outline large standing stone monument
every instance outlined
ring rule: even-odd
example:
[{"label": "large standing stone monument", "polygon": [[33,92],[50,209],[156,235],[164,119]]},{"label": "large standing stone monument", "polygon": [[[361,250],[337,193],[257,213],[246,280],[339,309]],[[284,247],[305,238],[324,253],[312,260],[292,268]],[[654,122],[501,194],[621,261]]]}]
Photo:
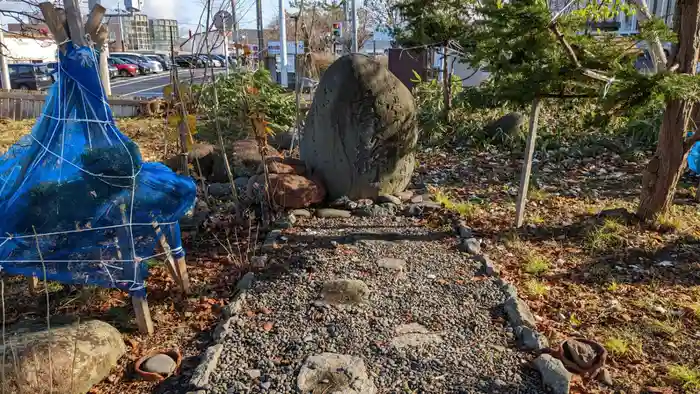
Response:
[{"label": "large standing stone monument", "polygon": [[300,154],[309,169],[324,182],[330,200],[345,196],[354,199],[375,197],[380,194],[391,194],[404,190],[410,181],[415,162],[414,153],[418,135],[415,117],[415,104],[411,92],[387,68],[368,56],[360,54],[352,54],[341,57],[332,64],[324,74],[317,88],[300,143]]}]

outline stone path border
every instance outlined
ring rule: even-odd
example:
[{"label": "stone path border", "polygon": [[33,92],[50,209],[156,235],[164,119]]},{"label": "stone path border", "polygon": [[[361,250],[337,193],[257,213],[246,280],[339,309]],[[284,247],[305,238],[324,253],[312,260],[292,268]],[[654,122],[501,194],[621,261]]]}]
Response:
[{"label": "stone path border", "polygon": [[535,352],[539,356],[534,361],[533,365],[542,375],[544,385],[550,389],[554,394],[568,394],[572,376],[561,361],[546,353],[549,349],[549,343],[546,337],[536,330],[536,321],[526,302],[519,297],[515,286],[505,281],[500,275],[499,268],[481,249],[481,241],[475,238],[471,229],[464,222],[460,221],[455,224],[454,229],[460,239],[458,247],[462,252],[470,254],[473,259],[481,263],[480,274],[484,276],[498,277],[501,287],[507,298],[503,305],[506,313],[507,319],[511,326],[518,345],[521,349]]},{"label": "stone path border", "polygon": [[221,343],[227,334],[231,333],[233,328],[231,326],[236,317],[242,311],[242,305],[245,300],[248,291],[252,286],[254,282],[254,273],[248,272],[239,280],[236,286],[237,291],[227,306],[223,308],[222,319],[216,327],[213,334],[214,344],[210,345],[202,357],[202,359],[190,378],[189,385],[190,391],[186,394],[205,394],[209,388],[209,377],[216,367],[224,346]]}]

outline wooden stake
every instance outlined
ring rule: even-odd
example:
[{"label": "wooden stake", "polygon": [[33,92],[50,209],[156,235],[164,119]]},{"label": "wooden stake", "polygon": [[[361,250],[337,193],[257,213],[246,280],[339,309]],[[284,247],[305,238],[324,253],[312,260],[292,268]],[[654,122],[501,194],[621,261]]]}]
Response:
[{"label": "wooden stake", "polygon": [[153,334],[154,330],[153,323],[152,321],[148,304],[145,298],[134,296],[132,296],[132,303],[136,318],[136,322],[140,332],[149,335]]},{"label": "wooden stake", "polygon": [[171,276],[182,289],[185,294],[189,294],[190,290],[190,285],[186,265],[185,259],[181,257],[176,259],[174,258],[169,244],[162,230],[156,222],[153,222],[152,224],[161,247],[166,255],[168,261],[166,265]]},{"label": "wooden stake", "polygon": [[27,278],[30,294],[35,295],[38,293],[39,287],[38,277],[33,275]]},{"label": "wooden stake", "polygon": [[536,142],[536,136],[538,124],[538,120],[541,104],[540,98],[535,98],[533,101],[530,117],[529,126],[529,133],[525,152],[526,154],[521,174],[520,185],[516,208],[516,228],[520,228],[523,224],[528,191],[535,146]]}]

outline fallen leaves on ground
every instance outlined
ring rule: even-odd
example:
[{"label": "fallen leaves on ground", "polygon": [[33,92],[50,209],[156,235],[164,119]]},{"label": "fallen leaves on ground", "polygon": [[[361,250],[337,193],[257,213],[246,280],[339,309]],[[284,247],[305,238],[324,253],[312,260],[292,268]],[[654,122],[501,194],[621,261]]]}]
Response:
[{"label": "fallen leaves on ground", "polygon": [[[463,150],[460,155],[431,152],[420,156],[419,180],[428,185],[433,186],[459,210],[478,238],[483,239],[484,249],[499,266],[503,277],[516,285],[538,319],[538,327],[555,347],[568,337],[585,337],[602,342],[611,354],[608,360],[616,387],[606,388],[595,383],[577,384],[574,389],[589,393],[608,392],[644,392],[648,387],[673,388],[674,392],[683,392],[684,382],[673,381],[668,375],[666,365],[681,365],[693,370],[700,368],[700,266],[700,219],[694,199],[696,179],[686,177],[681,181],[671,213],[661,218],[659,226],[642,224],[616,215],[636,209],[645,160],[628,159],[613,153],[603,153],[593,157],[577,156],[572,152],[560,151],[555,155],[538,153],[534,164],[524,229],[514,230],[515,206],[523,154],[492,151],[470,152]],[[601,216],[600,212],[610,212],[610,216]]]}]

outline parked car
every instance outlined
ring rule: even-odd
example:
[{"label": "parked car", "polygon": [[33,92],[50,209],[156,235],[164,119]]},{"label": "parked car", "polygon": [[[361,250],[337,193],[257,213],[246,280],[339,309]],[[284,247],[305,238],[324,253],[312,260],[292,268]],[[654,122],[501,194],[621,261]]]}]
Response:
[{"label": "parked car", "polygon": [[59,67],[58,62],[48,62],[50,63],[46,63],[46,65],[49,71],[49,75],[51,76],[53,82],[55,82],[57,77],[58,67]]},{"label": "parked car", "polygon": [[[52,85],[54,81],[46,64],[18,63],[16,64],[9,64],[8,68],[10,80],[10,88],[18,90],[43,90],[47,89]],[[1,82],[0,83],[0,87],[2,87]]]},{"label": "parked car", "polygon": [[214,65],[214,61],[213,63],[212,59],[208,58],[207,55],[201,54],[202,55],[197,55],[198,58],[202,60],[206,67],[213,67]]},{"label": "parked car", "polygon": [[207,59],[211,62],[211,66],[214,67],[221,67],[225,66],[225,64],[223,60],[216,55],[204,55],[206,59]]},{"label": "parked car", "polygon": [[142,74],[157,73],[163,71],[162,65],[157,61],[149,59],[142,55],[141,54],[124,52],[116,52],[111,54],[112,57],[118,58],[130,63],[135,64],[139,67],[139,72]]},{"label": "parked car", "polygon": [[109,76],[110,79],[115,78],[118,76],[118,68],[113,65],[108,64],[108,68]]},{"label": "parked car", "polygon": [[137,65],[129,63],[119,58],[109,57],[108,62],[111,66],[115,67],[118,71],[117,72],[119,76],[126,77],[135,77],[139,73],[139,69]]},{"label": "parked car", "polygon": [[179,55],[174,58],[175,62],[179,67],[192,68],[203,68],[207,64],[203,60],[196,56],[192,55]]},{"label": "parked car", "polygon": [[170,62],[165,59],[159,55],[144,55],[147,59],[156,61],[160,63],[164,71],[165,70],[170,70],[171,67]]}]

